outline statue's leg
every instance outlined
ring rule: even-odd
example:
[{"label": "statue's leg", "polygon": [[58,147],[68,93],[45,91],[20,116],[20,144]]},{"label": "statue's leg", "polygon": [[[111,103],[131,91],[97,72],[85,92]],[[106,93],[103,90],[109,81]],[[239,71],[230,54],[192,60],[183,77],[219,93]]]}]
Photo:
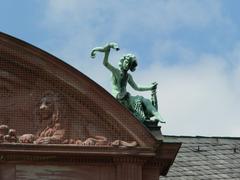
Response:
[{"label": "statue's leg", "polygon": [[142,122],[146,120],[145,112],[144,111],[142,101],[142,97],[140,96],[129,96],[129,105],[131,110],[135,116],[136,117]]},{"label": "statue's leg", "polygon": [[164,119],[162,117],[155,107],[154,107],[152,103],[149,99],[143,98],[142,99],[142,104],[143,102],[145,109],[146,107],[147,114],[151,114],[153,116],[153,120],[158,120],[162,123],[165,123]]}]

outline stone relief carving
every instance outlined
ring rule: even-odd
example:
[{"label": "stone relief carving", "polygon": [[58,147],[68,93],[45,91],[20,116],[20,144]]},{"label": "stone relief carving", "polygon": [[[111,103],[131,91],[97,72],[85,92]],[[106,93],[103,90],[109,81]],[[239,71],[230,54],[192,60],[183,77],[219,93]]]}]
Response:
[{"label": "stone relief carving", "polygon": [[19,143],[42,144],[74,144],[80,146],[107,146],[128,147],[133,147],[137,146],[137,142],[134,141],[130,142],[119,140],[110,141],[107,137],[97,135],[92,137],[88,137],[84,139],[78,138],[70,138],[68,132],[69,132],[68,125],[65,119],[62,115],[64,111],[59,95],[51,91],[47,91],[41,98],[36,108],[36,122],[37,120],[36,129],[36,133],[32,134],[24,134],[20,136],[15,135],[17,134],[16,129],[11,129],[6,125],[0,125],[0,143]]},{"label": "stone relief carving", "polygon": [[16,130],[14,129],[8,129],[10,128],[6,125],[0,125],[0,142],[8,142],[10,143],[15,142],[13,143],[18,142],[18,140],[16,134]]},{"label": "stone relief carving", "polygon": [[39,124],[38,131],[36,135],[36,138],[35,143],[38,144],[54,144],[61,143],[65,138],[65,131],[64,126],[66,129],[66,125],[61,119],[60,105],[59,98],[54,92],[49,91],[41,98],[39,108],[37,112],[38,112]]}]

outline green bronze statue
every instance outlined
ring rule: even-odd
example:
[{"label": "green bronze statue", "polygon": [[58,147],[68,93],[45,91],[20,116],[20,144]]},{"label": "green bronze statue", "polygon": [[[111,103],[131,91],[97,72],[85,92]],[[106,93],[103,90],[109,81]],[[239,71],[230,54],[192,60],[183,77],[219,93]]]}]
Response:
[{"label": "green bronze statue", "polygon": [[[103,65],[112,72],[112,94],[115,98],[135,115],[141,122],[148,121],[157,121],[162,123],[166,123],[165,122],[157,110],[157,100],[156,95],[157,83],[155,82],[151,85],[147,87],[139,87],[134,81],[132,76],[128,72],[129,70],[133,72],[137,66],[137,61],[136,57],[132,54],[128,54],[123,56],[120,60],[119,65],[119,69],[110,64],[108,60],[111,49],[119,50],[118,43],[109,43],[102,47],[98,47],[94,48],[91,52],[91,57],[95,59],[96,52],[100,52],[104,53]],[[131,87],[135,90],[140,91],[152,91],[152,100],[147,99],[141,96],[133,96],[126,90],[127,83],[129,83]]]}]

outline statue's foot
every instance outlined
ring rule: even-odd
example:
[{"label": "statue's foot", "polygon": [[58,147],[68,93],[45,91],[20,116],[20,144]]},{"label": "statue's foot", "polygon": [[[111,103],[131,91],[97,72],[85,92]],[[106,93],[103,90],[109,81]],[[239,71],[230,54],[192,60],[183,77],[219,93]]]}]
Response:
[{"label": "statue's foot", "polygon": [[159,120],[160,123],[166,123],[166,121],[162,121],[161,119],[161,121]]},{"label": "statue's foot", "polygon": [[166,123],[166,121],[161,120],[157,119],[159,118],[153,117],[149,119],[151,120],[150,121],[164,123]]}]

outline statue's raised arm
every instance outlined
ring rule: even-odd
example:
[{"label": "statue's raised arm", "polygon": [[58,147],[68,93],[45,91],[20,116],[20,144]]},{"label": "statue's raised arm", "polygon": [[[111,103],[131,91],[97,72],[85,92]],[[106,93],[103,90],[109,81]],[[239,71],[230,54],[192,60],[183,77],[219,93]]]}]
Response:
[{"label": "statue's raised arm", "polygon": [[91,57],[94,58],[96,57],[96,52],[103,52],[104,54],[103,65],[109,69],[109,70],[113,72],[115,69],[115,67],[110,64],[108,60],[110,52],[111,49],[115,49],[116,51],[120,50],[117,43],[111,42],[112,43],[107,43],[105,46],[101,47],[96,47],[92,49],[91,53]]}]

